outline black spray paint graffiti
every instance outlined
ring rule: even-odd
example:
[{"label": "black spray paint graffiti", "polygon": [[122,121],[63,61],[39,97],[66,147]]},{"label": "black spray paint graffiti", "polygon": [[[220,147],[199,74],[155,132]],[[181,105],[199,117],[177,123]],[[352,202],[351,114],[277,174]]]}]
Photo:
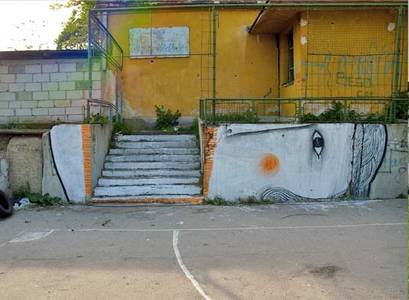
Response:
[{"label": "black spray paint graffiti", "polygon": [[[371,184],[376,176],[383,161],[386,152],[387,140],[387,131],[385,125],[369,124],[357,124],[354,128],[354,132],[352,140],[352,167],[350,187],[350,195],[357,199],[361,199],[368,198],[370,193]],[[271,200],[277,203],[303,202],[322,201],[329,200],[327,198],[323,199],[310,198],[297,195],[287,189],[279,187],[271,187],[264,190],[260,196],[261,200]],[[313,150],[319,159],[324,147],[324,139],[319,131],[314,131],[313,136]],[[329,198],[334,199],[342,197],[346,195],[348,191],[346,190],[337,194],[331,195]]]}]

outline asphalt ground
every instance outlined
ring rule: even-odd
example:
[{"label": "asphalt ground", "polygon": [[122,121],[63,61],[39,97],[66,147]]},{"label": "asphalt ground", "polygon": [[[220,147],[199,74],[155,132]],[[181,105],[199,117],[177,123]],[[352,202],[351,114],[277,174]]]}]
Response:
[{"label": "asphalt ground", "polygon": [[407,200],[386,200],[382,201],[354,201],[313,204],[250,206],[71,206],[47,209],[33,208],[17,211],[13,217],[0,221],[0,299],[315,299],[407,299]]}]

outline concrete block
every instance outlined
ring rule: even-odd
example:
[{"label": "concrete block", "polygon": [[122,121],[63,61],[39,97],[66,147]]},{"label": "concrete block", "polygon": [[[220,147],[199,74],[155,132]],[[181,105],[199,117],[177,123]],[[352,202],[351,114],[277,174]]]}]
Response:
[{"label": "concrete block", "polygon": [[18,116],[31,116],[32,114],[32,113],[31,109],[23,108],[21,109],[16,109],[15,111],[15,115]]},{"label": "concrete block", "polygon": [[9,104],[13,102],[2,101],[4,102],[0,102],[0,108],[4,109],[11,108],[13,107],[9,107]]},{"label": "concrete block", "polygon": [[16,100],[16,93],[8,92],[0,92],[0,101],[12,101]]},{"label": "concrete block", "polygon": [[67,80],[72,81],[84,80],[85,79],[84,74],[84,72],[75,72],[71,73],[67,73]]},{"label": "concrete block", "polygon": [[67,108],[66,109],[66,113],[70,115],[76,115],[83,114],[83,110],[84,111],[82,107],[69,107]]},{"label": "concrete block", "polygon": [[65,113],[65,108],[50,108],[49,111],[49,115],[64,115]]},{"label": "concrete block", "polygon": [[67,79],[67,73],[50,73],[50,81],[55,82],[66,81]]},{"label": "concrete block", "polygon": [[34,74],[33,77],[33,82],[49,82],[50,80],[50,74],[48,73],[43,73],[39,74]]},{"label": "concrete block", "polygon": [[102,97],[102,95],[101,90],[93,90],[92,93],[92,98],[97,99],[101,99]]},{"label": "concrete block", "polygon": [[69,100],[58,100],[54,101],[54,106],[57,107],[67,107],[71,106],[71,101]]},{"label": "concrete block", "polygon": [[0,74],[0,83],[14,83],[15,81],[15,75],[13,74]]},{"label": "concrete block", "polygon": [[0,83],[0,92],[4,92],[9,91],[9,84],[5,83]]},{"label": "concrete block", "polygon": [[50,100],[46,101],[39,101],[38,103],[38,107],[41,108],[47,108],[54,107],[54,101]]},{"label": "concrete block", "polygon": [[31,192],[41,193],[42,181],[42,166],[43,162],[42,155],[42,140],[38,137],[15,137],[11,138],[7,148],[7,158],[9,162],[9,175],[10,187],[13,192],[28,185],[30,188]]},{"label": "concrete block", "polygon": [[76,63],[76,71],[79,72],[84,72],[88,71],[88,63],[86,62],[80,62]]},{"label": "concrete block", "polygon": [[68,120],[67,116],[65,114],[63,115],[51,115],[49,116],[51,121],[57,122],[58,123],[63,122],[67,122]]},{"label": "concrete block", "polygon": [[93,89],[100,90],[101,88],[101,81],[97,80],[98,81],[93,81],[92,86]]},{"label": "concrete block", "polygon": [[17,101],[29,101],[33,100],[33,94],[32,92],[22,91],[16,93],[16,97]]},{"label": "concrete block", "polygon": [[11,74],[18,74],[25,73],[25,65],[23,64],[18,64],[16,65],[9,65],[8,69],[8,73]]},{"label": "concrete block", "polygon": [[62,63],[64,64],[59,64],[59,72],[76,72],[76,63]]},{"label": "concrete block", "polygon": [[101,72],[92,72],[92,79],[95,80],[101,80]]},{"label": "concrete block", "polygon": [[57,82],[45,82],[43,83],[42,84],[42,90],[45,91],[57,91],[59,86]]},{"label": "concrete block", "polygon": [[151,154],[151,155],[155,154],[166,155],[170,154],[181,155],[198,154],[199,152],[197,148],[164,148],[146,149],[140,148],[142,149],[111,149],[108,154],[115,155],[138,155]]},{"label": "concrete block", "polygon": [[82,122],[84,119],[83,115],[68,115],[67,118],[68,121],[71,122]]},{"label": "concrete block", "polygon": [[42,92],[33,92],[33,100],[48,100],[49,98],[49,93],[45,91],[40,91]]},{"label": "concrete block", "polygon": [[22,108],[37,108],[38,106],[38,101],[23,101],[20,106]]},{"label": "concrete block", "polygon": [[162,185],[152,186],[148,185],[146,186],[130,186],[108,187],[97,187],[95,190],[95,196],[99,197],[104,196],[116,196],[151,195],[196,195],[200,194],[201,190],[200,186],[190,185]]},{"label": "concrete block", "polygon": [[19,83],[24,83],[33,82],[33,75],[31,74],[16,74],[16,82]]},{"label": "concrete block", "polygon": [[52,64],[43,64],[42,67],[42,71],[43,73],[47,73],[58,72],[58,64],[54,63]]},{"label": "concrete block", "polygon": [[88,88],[88,81],[86,80],[82,80],[80,81],[76,81],[75,84],[75,89],[78,90],[87,90]]},{"label": "concrete block", "polygon": [[9,86],[9,91],[12,92],[16,92],[25,91],[25,84],[23,83],[10,83]]},{"label": "concrete block", "polygon": [[81,91],[76,90],[74,91],[67,91],[66,94],[67,99],[82,99],[83,97],[83,92]]},{"label": "concrete block", "polygon": [[8,66],[6,65],[0,65],[0,74],[8,74]]},{"label": "concrete block", "polygon": [[73,81],[68,81],[64,82],[59,82],[59,90],[73,90],[77,89],[75,87],[75,82]]},{"label": "concrete block", "polygon": [[163,169],[186,170],[193,170],[201,168],[199,162],[188,163],[176,162],[147,162],[149,163],[143,162],[127,162],[123,163],[119,162],[105,162],[105,169],[110,169],[115,170],[126,169],[130,170],[141,169]]},{"label": "concrete block", "polygon": [[49,99],[56,100],[66,99],[66,92],[64,91],[50,91],[49,94]]},{"label": "concrete block", "polygon": [[180,178],[164,177],[162,178],[140,178],[136,179],[120,178],[116,178],[112,179],[108,178],[101,178],[98,182],[98,186],[123,186],[146,185],[162,185],[185,184],[199,184],[199,177],[182,177]]},{"label": "concrete block", "polygon": [[12,101],[8,102],[0,102],[0,103],[4,103],[8,104],[8,108],[12,109],[17,108],[21,108],[23,103],[28,102],[26,101]]},{"label": "concrete block", "polygon": [[41,73],[41,65],[39,64],[35,64],[31,65],[26,65],[25,68],[25,72],[28,73]]},{"label": "concrete block", "polygon": [[28,91],[41,91],[42,85],[41,87],[41,83],[25,83],[25,90]]},{"label": "concrete block", "polygon": [[71,106],[74,107],[82,107],[86,105],[87,101],[88,100],[72,100],[71,102]]},{"label": "concrete block", "polygon": [[0,109],[0,116],[13,116],[14,114],[14,109]]},{"label": "concrete block", "polygon": [[48,115],[48,109],[46,108],[36,108],[32,110],[32,115],[37,116],[41,116]]}]

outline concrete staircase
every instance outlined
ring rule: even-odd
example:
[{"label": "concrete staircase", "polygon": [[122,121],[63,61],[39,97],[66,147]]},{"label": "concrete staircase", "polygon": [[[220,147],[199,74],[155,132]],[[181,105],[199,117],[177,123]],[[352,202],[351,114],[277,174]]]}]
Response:
[{"label": "concrete staircase", "polygon": [[125,135],[116,137],[116,147],[110,150],[105,159],[104,169],[94,192],[93,202],[98,203],[190,203],[198,204],[202,202],[200,179],[200,159],[197,141],[195,135]]}]

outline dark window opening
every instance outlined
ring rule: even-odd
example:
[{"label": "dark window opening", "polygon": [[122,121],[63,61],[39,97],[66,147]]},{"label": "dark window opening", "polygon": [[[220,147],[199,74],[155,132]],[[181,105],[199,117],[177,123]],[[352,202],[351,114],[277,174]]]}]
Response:
[{"label": "dark window opening", "polygon": [[288,78],[287,83],[292,83],[294,80],[294,49],[293,38],[293,34],[291,31],[291,33],[287,35],[288,53]]}]

